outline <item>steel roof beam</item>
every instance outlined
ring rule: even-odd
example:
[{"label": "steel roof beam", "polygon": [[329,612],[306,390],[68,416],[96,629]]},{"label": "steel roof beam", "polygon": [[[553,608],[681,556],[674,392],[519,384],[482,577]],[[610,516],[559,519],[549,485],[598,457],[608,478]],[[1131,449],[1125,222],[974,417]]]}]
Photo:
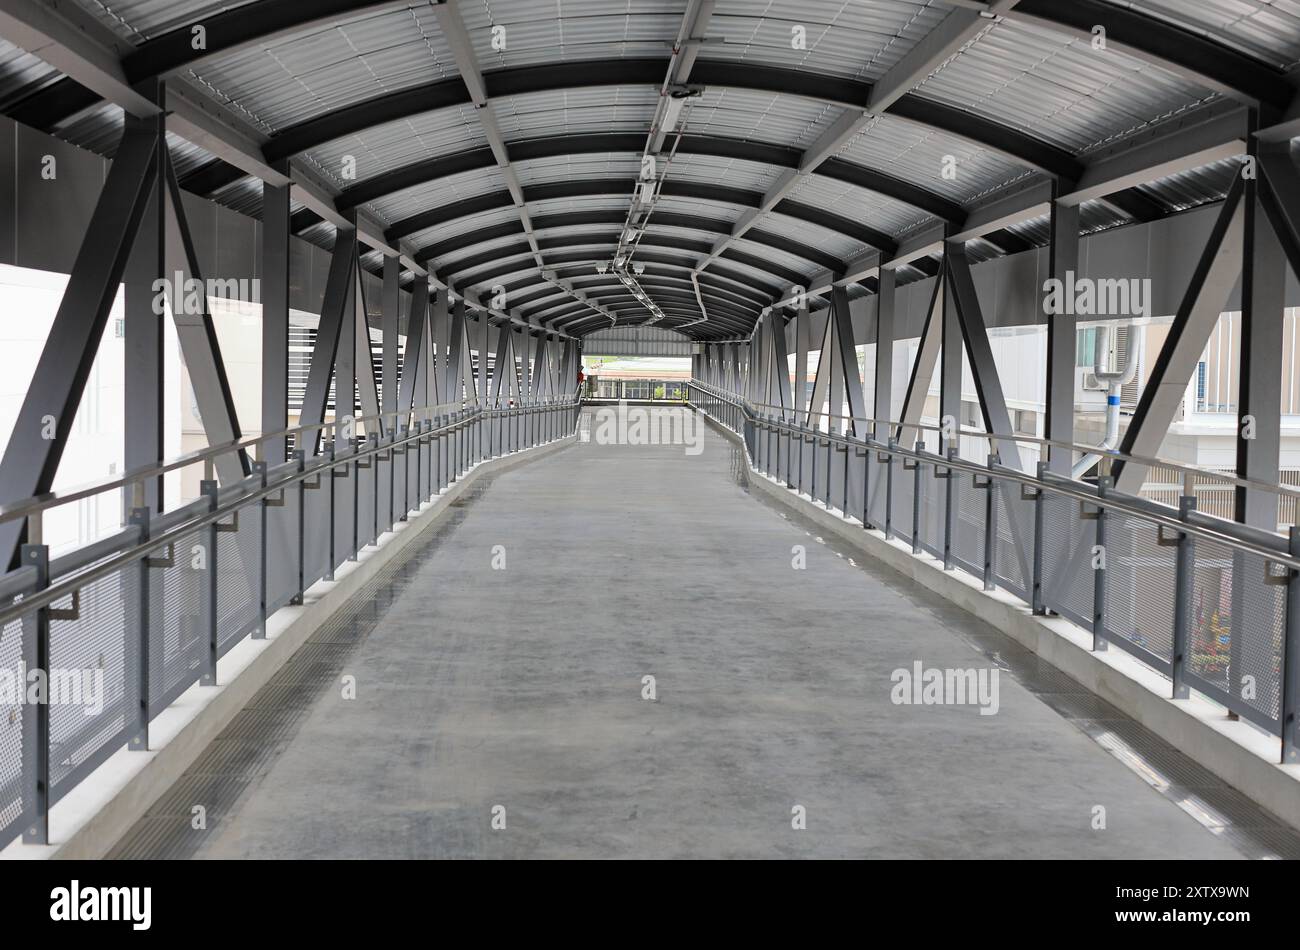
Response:
[{"label": "steel roof beam", "polygon": [[[393,241],[425,229],[490,210],[508,207],[511,199],[507,191],[465,199],[426,211],[394,224],[386,232],[388,240]],[[888,252],[896,247],[892,239],[841,216],[800,203],[786,201],[777,206],[777,213],[804,221]],[[525,188],[525,196],[532,201],[565,198],[624,194],[628,182],[619,180],[578,179]],[[668,197],[683,197],[742,206],[757,198],[757,193],[696,182],[666,182],[664,194]],[[423,261],[438,257],[450,250],[519,232],[505,231],[506,225],[491,225],[478,232],[453,237],[415,251],[415,259]],[[823,253],[811,248],[795,249],[797,243],[781,235],[761,231],[748,236],[747,240],[781,249],[810,260],[823,257],[823,266],[830,266]],[[623,223],[625,215],[614,208],[585,212],[570,212],[579,223]],[[660,212],[654,221],[664,226],[694,227],[680,222],[689,217],[675,212]],[[557,222],[562,214],[538,216],[534,221],[535,230],[566,225]],[[728,222],[721,231],[725,233],[732,226]],[[479,238],[480,232],[491,236]],[[575,216],[585,216],[581,222]]]},{"label": "steel roof beam", "polygon": [[[449,176],[497,166],[492,150],[485,147],[415,162],[346,188],[339,198],[339,209],[346,209]],[[881,171],[836,157],[821,164],[816,174],[872,191],[944,219],[959,222],[963,216],[962,206],[934,192]],[[593,133],[534,138],[505,143],[513,162],[573,154],[597,154],[632,152],[639,136],[633,133]],[[802,153],[795,148],[717,136],[683,135],[676,153],[724,157],[787,168],[797,168]],[[231,182],[227,176],[215,176],[215,189]]]},{"label": "steel roof beam", "polygon": [[[848,143],[928,76],[946,60],[991,24],[985,13],[958,7],[950,11],[942,21],[915,45],[872,86],[863,107],[846,109],[802,154],[797,169],[783,174],[765,194],[758,208],[743,215],[729,234],[720,239],[700,264],[701,271],[718,259],[735,240],[743,237],[764,216],[795,191],[803,179],[840,153]],[[1017,0],[997,0],[989,5],[988,15],[997,14],[1013,6]],[[951,221],[953,215],[943,216]]]},{"label": "steel roof beam", "polygon": [[[755,281],[745,274],[716,266],[703,276],[708,286],[720,287],[752,301],[756,308],[761,308],[772,295],[778,292],[778,286],[761,281]],[[677,257],[656,253],[641,256],[641,261],[647,264],[647,272],[672,275],[680,272],[688,275],[694,271],[694,261],[686,256]],[[537,285],[541,278],[520,280],[506,285],[507,293],[513,294]],[[557,273],[594,273],[588,266],[566,267],[556,267]]]},{"label": "steel roof beam", "polygon": [[[833,256],[781,235],[760,231],[751,231],[747,239],[808,261],[819,267],[834,270],[842,266],[842,262]],[[470,234],[453,237],[416,253],[420,260],[441,259],[447,253],[468,248],[474,245],[521,233],[518,228],[510,229],[503,225],[495,225]],[[620,212],[611,212],[618,217],[601,218],[602,212],[589,213],[576,212],[535,218],[537,230],[607,224],[617,225],[616,230],[599,232],[601,240],[617,237],[624,219]],[[730,226],[728,221],[687,214],[665,213],[656,216],[655,223],[660,226],[693,230],[703,233],[726,233]],[[471,259],[485,264],[494,254],[505,256],[520,252],[517,244],[506,248],[489,249],[471,257],[450,261],[442,260],[440,268],[462,269]],[[554,236],[537,239],[541,248],[570,246],[576,243],[567,237]],[[650,241],[651,234],[642,240],[663,244],[663,235],[656,241]]]},{"label": "steel roof beam", "polygon": [[[638,282],[648,290],[652,288],[684,294],[694,295],[694,287],[690,280],[658,274],[647,268],[646,272],[638,277]],[[763,304],[760,302],[707,286],[703,293],[708,299],[749,311]],[[622,285],[608,275],[579,275],[566,277],[574,287],[589,291],[610,287],[616,288]],[[526,316],[528,307],[554,299],[555,293],[543,290],[535,292],[523,298],[516,297],[514,304]]]}]

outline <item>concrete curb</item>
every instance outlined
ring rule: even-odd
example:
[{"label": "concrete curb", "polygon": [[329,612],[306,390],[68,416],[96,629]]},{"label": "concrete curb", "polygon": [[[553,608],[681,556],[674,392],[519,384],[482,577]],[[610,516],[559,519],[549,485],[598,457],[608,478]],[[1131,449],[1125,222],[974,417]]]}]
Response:
[{"label": "concrete curb", "polygon": [[[1005,591],[984,592],[981,580],[960,571],[944,571],[942,562],[927,554],[913,555],[909,545],[885,539],[881,531],[864,529],[861,522],[824,508],[753,468],[746,455],[751,487],[812,521],[859,552],[886,565],[997,628],[1185,754],[1290,826],[1300,830],[1300,766],[1278,764],[1281,743],[1243,722],[1229,720],[1222,708],[1194,695],[1190,700],[1169,699],[1170,682],[1119,649],[1095,654],[1091,649],[1092,635],[1064,618],[1035,616],[1029,607]],[[710,425],[727,439],[743,446],[743,439],[705,415]]]},{"label": "concrete curb", "polygon": [[439,521],[453,503],[485,475],[496,474],[548,456],[576,442],[576,434],[543,446],[482,462],[380,539],[380,545],[360,551],[358,560],[339,567],[333,582],[320,581],[306,593],[303,606],[282,608],[268,619],[266,640],[245,639],[219,661],[217,687],[192,687],[152,722],[149,752],[119,751],[50,809],[50,846],[32,846],[16,841],[0,851],[0,859],[101,859],[184,773],[250,700],[317,630],[346,607],[347,602],[408,546]]}]

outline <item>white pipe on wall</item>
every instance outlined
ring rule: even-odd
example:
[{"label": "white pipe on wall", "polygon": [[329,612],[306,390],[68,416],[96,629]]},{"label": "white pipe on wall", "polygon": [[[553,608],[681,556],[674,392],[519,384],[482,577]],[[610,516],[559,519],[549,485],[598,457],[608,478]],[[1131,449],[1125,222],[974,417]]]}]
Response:
[{"label": "white pipe on wall", "polygon": [[[1130,331],[1124,367],[1117,371],[1109,371],[1104,368],[1108,364],[1110,327],[1106,324],[1098,327],[1094,364],[1094,374],[1098,381],[1107,383],[1106,432],[1099,449],[1111,452],[1119,443],[1121,389],[1135,378],[1144,344],[1145,328],[1128,322],[1129,331],[1136,329],[1142,330],[1136,336]],[[1098,462],[1101,455],[1090,453],[1083,456],[1072,468],[1072,477],[1079,478]]]}]

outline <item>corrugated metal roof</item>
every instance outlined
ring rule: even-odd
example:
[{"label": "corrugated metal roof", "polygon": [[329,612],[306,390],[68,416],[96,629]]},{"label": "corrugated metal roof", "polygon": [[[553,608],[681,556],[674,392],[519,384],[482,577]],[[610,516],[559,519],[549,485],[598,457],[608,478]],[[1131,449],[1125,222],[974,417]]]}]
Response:
[{"label": "corrugated metal roof", "polygon": [[764,218],[760,225],[762,230],[791,238],[810,247],[843,259],[848,259],[868,249],[865,245],[837,232],[785,215],[773,212]]},{"label": "corrugated metal roof", "polygon": [[[1018,21],[1013,14],[989,24],[919,85],[912,94],[1010,128],[1081,157],[1215,96],[1181,72],[1109,49],[1102,54],[1064,32]],[[266,136],[368,99],[460,75],[431,3],[415,1],[351,16],[204,61],[188,72],[187,78]],[[717,0],[699,59],[788,69],[865,82],[878,80],[954,9],[940,0]],[[483,71],[624,57],[668,60],[688,0],[467,0],[458,7]],[[963,205],[1038,172],[1018,160],[960,137],[887,114],[874,119],[838,153],[842,159],[882,171]],[[475,108],[459,104],[351,133],[298,157],[339,190],[408,165],[488,145]],[[570,134],[648,131],[658,103],[658,81],[641,85],[596,85],[499,97],[492,107],[506,142]],[[686,132],[804,150],[844,115],[844,106],[799,95],[714,85],[688,103]],[[1300,0],[1105,0],[1188,29],[1283,70],[1300,62]],[[814,173],[798,181],[790,197],[901,239],[935,220],[917,207]],[[138,43],[246,4],[240,0],[74,0],[126,42]],[[363,208],[384,223],[507,187],[500,169],[487,165],[375,199]],[[577,153],[515,162],[514,172],[525,187],[582,179],[632,180],[639,170],[639,149],[616,153]],[[760,162],[682,152],[668,169],[669,182],[715,184],[761,194],[781,181],[787,170]],[[1177,211],[1220,198],[1236,167],[1231,160],[1141,186],[1136,191],[1159,209]],[[755,227],[843,260],[867,250],[856,238],[771,212]],[[61,137],[103,155],[112,156],[123,126],[119,108],[101,104],[63,124]],[[0,99],[58,76],[38,59],[0,40]],[[486,227],[520,221],[516,209],[504,206],[407,237],[416,248],[464,237]],[[628,193],[529,202],[531,216],[592,209],[625,214],[632,198]],[[732,225],[747,208],[721,202],[664,197],[655,213],[695,214]],[[808,260],[741,238],[733,246],[768,265],[808,275],[819,268]],[[219,189],[217,200],[247,214],[260,208],[261,184],[247,178]],[[1109,202],[1087,202],[1082,208],[1085,232],[1114,227],[1130,219]],[[168,136],[181,177],[213,160],[205,150]],[[601,223],[584,229],[550,229],[541,237],[592,235],[592,253],[606,253],[617,228]],[[1046,219],[1011,227],[1015,237],[1039,245],[1046,240]],[[653,223],[650,233],[699,243],[706,233]],[[329,247],[334,229],[321,222],[302,236]],[[728,260],[726,266],[770,285],[782,280]],[[996,243],[980,240],[969,246],[974,260],[998,254]],[[516,235],[476,245],[477,252],[518,245]],[[925,273],[924,262],[901,273],[904,283]],[[944,175],[945,159],[951,159],[956,175]],[[790,41],[802,30],[805,46]]]},{"label": "corrugated metal roof", "polygon": [[805,69],[855,79],[876,80],[946,16],[949,8],[945,4],[930,2],[890,2],[883,0],[849,3],[838,0],[777,0],[759,5],[745,0],[726,0],[717,4],[707,35],[713,41],[706,48],[707,57]]},{"label": "corrugated metal roof", "polygon": [[288,37],[201,64],[191,74],[218,99],[252,119],[268,134],[378,95],[458,76],[452,52],[438,25],[432,7],[421,4],[408,8],[342,19],[334,24]]},{"label": "corrugated metal roof", "polygon": [[932,74],[916,90],[918,95],[966,110],[1042,138],[1074,153],[1120,134],[1136,131],[1156,120],[1207,99],[1211,92],[1172,73],[1112,49],[1100,52],[1091,48],[1090,43],[1013,20],[1005,20],[991,24]]},{"label": "corrugated metal roof", "polygon": [[593,132],[638,131],[648,130],[658,101],[658,91],[651,87],[634,87],[613,85],[549,91],[501,97],[493,100],[493,110],[502,133],[508,139]]},{"label": "corrugated metal roof", "polygon": [[[891,173],[897,177],[957,201],[967,201],[1005,183],[1016,180],[1027,173],[1026,167],[967,140],[886,114],[872,119],[839,153],[843,158]],[[949,164],[955,171],[951,178],[944,173]]]},{"label": "corrugated metal roof", "polygon": [[213,14],[242,7],[257,0],[79,0],[80,5],[88,10],[122,38],[137,43],[177,28],[186,28]]},{"label": "corrugated metal roof", "polygon": [[791,96],[727,87],[709,87],[698,97],[689,101],[688,129],[691,133],[770,142],[780,142],[788,146],[806,147],[837,119],[841,110],[834,105]]},{"label": "corrugated metal roof", "polygon": [[371,202],[366,206],[384,221],[390,223],[403,219],[421,210],[440,207],[453,202],[481,195],[504,191],[507,185],[499,170],[494,167],[444,177]]},{"label": "corrugated metal roof", "polygon": [[1194,31],[1282,69],[1290,69],[1300,61],[1300,4],[1293,0],[1172,0],[1104,0],[1119,6],[1126,7]]},{"label": "corrugated metal roof", "polygon": [[[604,0],[485,0],[462,7],[462,16],[483,69],[585,59],[667,57],[680,24],[684,5],[678,0],[621,0],[617,6]],[[504,28],[504,49],[494,46],[493,26]]]},{"label": "corrugated metal roof", "polygon": [[1148,184],[1138,186],[1137,190],[1170,211],[1188,210],[1210,202],[1221,200],[1225,196],[1233,178],[1241,171],[1241,161],[1231,157],[1209,165],[1179,173]]},{"label": "corrugated metal roof", "polygon": [[897,201],[886,196],[832,179],[819,176],[810,176],[799,181],[790,198],[832,212],[838,215],[895,236],[923,221],[933,220],[931,216],[910,205]]},{"label": "corrugated metal roof", "polygon": [[36,83],[49,80],[60,74],[38,57],[20,49],[4,39],[0,39],[0,98],[5,98]]}]

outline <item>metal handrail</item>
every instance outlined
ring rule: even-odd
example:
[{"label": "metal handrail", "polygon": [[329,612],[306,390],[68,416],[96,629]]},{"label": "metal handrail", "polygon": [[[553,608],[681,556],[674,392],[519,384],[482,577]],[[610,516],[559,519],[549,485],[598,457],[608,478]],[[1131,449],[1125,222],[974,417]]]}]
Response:
[{"label": "metal handrail", "polygon": [[[304,458],[302,467],[285,477],[250,491],[241,491],[234,497],[181,522],[165,531],[108,557],[91,567],[53,583],[38,593],[26,596],[19,603],[0,609],[0,627],[65,597],[71,596],[83,587],[113,573],[127,564],[165,548],[200,529],[216,523],[233,513],[323,471],[336,468],[340,462],[334,457],[321,454],[312,456],[317,461],[309,466]],[[575,394],[568,401],[523,406],[476,408],[454,421],[432,429],[422,429],[381,444],[358,445],[357,450],[346,457],[348,463],[415,441],[422,441],[463,429],[484,416],[504,416],[531,411],[576,408],[581,402]]]},{"label": "metal handrail", "polygon": [[[1027,604],[1037,616],[1057,612],[1092,631],[1094,652],[1116,645],[1168,677],[1173,699],[1187,699],[1192,688],[1223,705],[1231,715],[1281,738],[1281,762],[1300,762],[1300,529],[1292,525],[1287,537],[1196,510],[1194,494],[1184,493],[1176,512],[1157,500],[1116,492],[1109,477],[1093,485],[1052,472],[1040,461],[1035,476],[1002,464],[995,450],[983,465],[961,459],[950,440],[944,455],[927,451],[921,438],[911,450],[890,437],[886,442],[812,428],[804,423],[757,412],[741,396],[695,382],[693,406],[742,439],[749,466],[802,492],[805,474],[803,445],[813,441],[813,480],[807,496],[831,509],[838,502],[842,518],[882,530],[886,541],[902,533],[907,512],[897,510],[895,457],[900,459],[915,487],[901,503],[910,510],[912,554],[927,550],[941,559],[945,570],[959,568],[982,579],[986,592],[1002,586]],[[1154,631],[1130,618],[1110,619],[1106,563],[1091,563],[1092,607],[1069,602],[1065,593],[1048,585],[1044,557],[1048,547],[1043,504],[1049,496],[1078,502],[1077,522],[1095,524],[1095,542],[1104,549],[1110,517],[1142,523],[1153,536],[1146,543],[1174,549],[1167,634],[1163,647],[1149,645],[1146,638]],[[1232,606],[1231,671],[1246,663],[1244,650],[1262,648],[1273,663],[1263,706],[1236,691],[1226,670],[1222,680],[1195,664],[1197,648],[1189,606],[1196,567],[1197,538],[1208,541],[1210,565],[1229,554],[1233,594],[1253,582],[1243,571],[1261,571],[1258,583],[1279,591],[1281,634],[1252,623],[1251,617]],[[983,515],[966,513],[983,532],[983,568],[956,553],[954,473],[968,473],[975,488],[987,490]],[[1032,503],[1032,547],[1024,537],[1014,540],[1019,579],[997,571],[998,496],[1005,491],[1010,506],[1018,484],[1020,500]],[[881,474],[869,463],[852,475],[854,485],[862,485],[860,520],[850,514],[849,449],[859,458],[884,463]],[[922,508],[942,504],[941,540],[922,539]],[[819,481],[817,459],[824,445],[827,465],[843,446],[843,486],[833,485],[830,467]],[[1068,531],[1057,557],[1086,558],[1088,541]],[[928,501],[921,482],[927,465],[933,477],[945,479],[946,488]],[[796,442],[799,446],[799,483],[793,485],[791,468]],[[884,514],[877,512],[882,478]],[[1136,572],[1139,561],[1129,560],[1127,570]],[[787,447],[782,472],[782,444]]]},{"label": "metal handrail", "polygon": [[[1035,476],[998,464],[993,469],[1000,477],[1092,504],[1101,504],[1107,509],[1142,518],[1171,529],[1186,532],[1243,553],[1260,557],[1289,570],[1300,572],[1300,558],[1289,554],[1287,539],[1277,534],[1202,513],[1194,520],[1181,518],[1175,513],[1165,514],[1151,507],[1153,502],[1108,488],[1104,495],[1094,486],[1045,471]],[[909,449],[892,440],[886,443],[816,430],[788,421],[761,416],[742,398],[720,392],[711,393],[743,410],[752,422],[774,431],[779,429],[791,434],[811,434],[825,444],[833,443],[887,453],[903,458],[954,468],[968,473],[988,475],[990,466],[923,450]]]},{"label": "metal handrail", "polygon": [[[1022,443],[1047,447],[1049,451],[1055,448],[1095,455],[1125,463],[1131,462],[1139,466],[1169,468],[1188,475],[1200,475],[1228,484],[1271,492],[1300,500],[1300,487],[1296,487],[1264,482],[1235,474],[1222,472],[1155,456],[1144,456],[1083,444],[1019,434],[1006,435],[958,427],[954,435],[984,439],[992,443]],[[821,411],[810,415],[851,422],[861,422],[877,426],[889,426],[893,430],[911,429],[944,433],[944,427],[920,422],[905,422]],[[751,403],[745,403],[754,409],[769,409],[782,414],[794,412],[791,408],[764,403]],[[708,390],[716,387],[693,380],[690,385]]]},{"label": "metal handrail", "polygon": [[[265,433],[206,447],[168,461],[139,467],[120,475],[111,476],[58,492],[50,492],[17,502],[0,505],[0,523],[21,519],[59,506],[107,492],[125,488],[203,462],[258,446],[265,442],[327,430],[335,431],[344,424],[354,426],[376,421],[410,419],[414,421],[429,421],[436,417],[454,412],[480,412],[482,407],[468,405],[463,402],[438,404],[368,416],[342,417],[326,422],[306,424],[271,433]],[[565,404],[547,401],[564,397],[540,397],[511,409],[544,408]]]}]

